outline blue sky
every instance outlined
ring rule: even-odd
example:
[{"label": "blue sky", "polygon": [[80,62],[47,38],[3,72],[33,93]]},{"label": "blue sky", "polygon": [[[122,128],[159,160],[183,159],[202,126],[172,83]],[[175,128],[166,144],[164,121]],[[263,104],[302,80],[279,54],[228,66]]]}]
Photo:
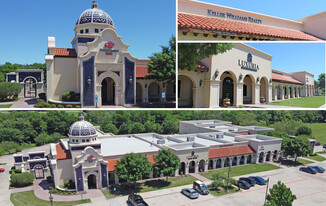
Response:
[{"label": "blue sky", "polygon": [[306,71],[313,74],[316,80],[321,73],[325,73],[325,43],[246,43],[246,44],[262,51],[273,56],[272,63],[273,70],[274,69],[286,72]]},{"label": "blue sky", "polygon": [[325,11],[326,9],[326,0],[312,0],[308,1],[300,0],[271,0],[267,1],[263,0],[201,0],[199,1],[206,2],[226,6],[239,9],[260,13],[283,18],[291,20],[295,20]]},{"label": "blue sky", "polygon": [[[56,47],[60,48],[71,48],[71,42],[74,36],[74,30],[75,24],[81,13],[85,10],[91,7],[92,0],[34,0],[30,1],[22,0],[8,0],[6,1],[1,1],[0,24],[0,64],[7,62],[25,64],[37,62],[44,63],[44,56],[47,51],[47,37],[52,36],[56,37]],[[121,0],[117,1],[109,0],[98,0],[99,8],[104,10],[110,15],[114,22],[118,35],[122,36],[125,43],[130,45],[129,52],[134,56],[138,58],[147,58],[155,52],[161,51],[160,45],[167,45],[170,37],[176,30],[176,17],[175,13],[176,7],[175,0]]]}]

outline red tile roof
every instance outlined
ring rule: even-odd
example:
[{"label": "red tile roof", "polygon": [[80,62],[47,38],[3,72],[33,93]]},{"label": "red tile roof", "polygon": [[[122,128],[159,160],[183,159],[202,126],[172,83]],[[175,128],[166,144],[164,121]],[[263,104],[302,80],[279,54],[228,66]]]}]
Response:
[{"label": "red tile roof", "polygon": [[226,147],[211,149],[209,151],[209,158],[216,158],[232,156],[241,155],[249,154],[253,154],[255,152],[247,145],[243,145],[241,146],[234,146]]},{"label": "red tile roof", "polygon": [[195,71],[199,71],[208,72],[209,68],[199,61],[196,61],[197,67],[195,70]]},{"label": "red tile roof", "polygon": [[[112,172],[115,171],[115,168],[114,168],[116,164],[117,161],[121,159],[111,159],[113,160],[108,160],[108,172]],[[152,155],[147,155],[148,160],[153,164],[157,164],[156,163],[154,159],[154,156]]]},{"label": "red tile roof", "polygon": [[179,13],[178,16],[178,24],[179,28],[188,28],[204,30],[209,31],[217,31],[232,32],[242,34],[251,34],[263,36],[267,36],[281,38],[297,40],[309,40],[316,41],[321,39],[305,33],[301,31],[281,28],[250,23],[241,22],[230,20],[221,19],[189,14]]},{"label": "red tile roof", "polygon": [[77,57],[77,53],[76,53],[75,49],[67,48],[55,48],[54,51],[54,56],[57,57],[68,57],[75,58]]},{"label": "red tile roof", "polygon": [[150,75],[147,70],[148,66],[136,66],[136,78],[143,78],[149,75]]},{"label": "red tile roof", "polygon": [[56,145],[56,150],[57,154],[56,159],[59,160],[65,159],[69,159],[73,158],[71,156],[71,154],[69,150],[64,150],[64,149],[61,144],[62,143],[60,143]]},{"label": "red tile roof", "polygon": [[272,73],[272,80],[275,81],[290,83],[298,84],[303,85],[303,83],[291,77],[283,75],[279,75],[279,74]]}]

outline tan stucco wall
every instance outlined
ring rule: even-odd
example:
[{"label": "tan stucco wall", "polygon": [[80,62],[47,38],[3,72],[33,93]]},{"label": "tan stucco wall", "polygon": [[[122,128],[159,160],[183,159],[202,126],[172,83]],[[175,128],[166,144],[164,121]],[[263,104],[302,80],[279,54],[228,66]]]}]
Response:
[{"label": "tan stucco wall", "polygon": [[79,82],[79,73],[77,67],[77,59],[75,58],[58,58],[58,57],[54,59],[54,67],[53,76],[51,77],[52,81],[53,96],[53,100],[60,100],[61,102],[61,97],[64,92],[70,91],[79,92],[78,86]]},{"label": "tan stucco wall", "polygon": [[326,29],[325,25],[326,19],[326,13],[324,12],[325,13],[318,14],[313,17],[307,18],[302,19],[302,20],[304,24],[304,31],[308,33],[323,39],[326,39]]},{"label": "tan stucco wall", "polygon": [[57,186],[61,186],[64,185],[64,181],[67,180],[72,179],[73,181],[75,180],[74,175],[74,173],[72,165],[72,159],[67,159],[63,160],[57,160],[57,167],[56,171],[57,177],[56,184]]}]

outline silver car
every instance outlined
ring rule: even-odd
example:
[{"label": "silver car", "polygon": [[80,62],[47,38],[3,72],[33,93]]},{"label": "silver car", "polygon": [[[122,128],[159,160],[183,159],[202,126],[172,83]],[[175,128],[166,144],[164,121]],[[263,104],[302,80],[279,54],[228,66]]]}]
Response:
[{"label": "silver car", "polygon": [[199,193],[195,190],[191,188],[186,188],[182,189],[181,193],[188,197],[192,199],[195,199],[199,197]]}]

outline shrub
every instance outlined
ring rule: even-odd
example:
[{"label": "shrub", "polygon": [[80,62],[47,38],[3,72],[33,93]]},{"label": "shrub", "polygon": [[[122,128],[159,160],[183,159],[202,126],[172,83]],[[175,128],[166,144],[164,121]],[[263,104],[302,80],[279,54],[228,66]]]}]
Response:
[{"label": "shrub", "polygon": [[37,104],[36,102],[35,107],[42,108],[46,107],[45,106],[45,102],[46,103],[43,99],[37,99]]},{"label": "shrub", "polygon": [[62,95],[62,101],[71,101],[73,102],[80,101],[80,94],[78,93],[73,92],[75,91],[70,91],[68,92],[64,92]]},{"label": "shrub", "polygon": [[305,125],[300,126],[297,130],[296,134],[297,136],[302,135],[309,135],[307,136],[311,135],[312,131],[313,130],[309,127]]},{"label": "shrub", "polygon": [[39,98],[45,100],[46,100],[46,93],[39,93]]},{"label": "shrub", "polygon": [[50,104],[46,102],[45,101],[44,106],[45,108],[49,108],[50,106]]},{"label": "shrub", "polygon": [[21,91],[21,85],[19,83],[5,82],[1,82],[0,85],[0,100],[5,100],[9,99],[16,98]]},{"label": "shrub", "polygon": [[72,105],[69,104],[65,107],[68,108],[72,108]]},{"label": "shrub", "polygon": [[64,108],[64,106],[62,105],[58,105],[57,109],[58,108]]},{"label": "shrub", "polygon": [[50,107],[51,108],[56,108],[56,105],[55,104],[51,104]]},{"label": "shrub", "polygon": [[34,174],[29,172],[23,172],[25,173],[17,174],[12,174],[11,179],[11,186],[16,187],[22,187],[32,185],[34,180]]}]

